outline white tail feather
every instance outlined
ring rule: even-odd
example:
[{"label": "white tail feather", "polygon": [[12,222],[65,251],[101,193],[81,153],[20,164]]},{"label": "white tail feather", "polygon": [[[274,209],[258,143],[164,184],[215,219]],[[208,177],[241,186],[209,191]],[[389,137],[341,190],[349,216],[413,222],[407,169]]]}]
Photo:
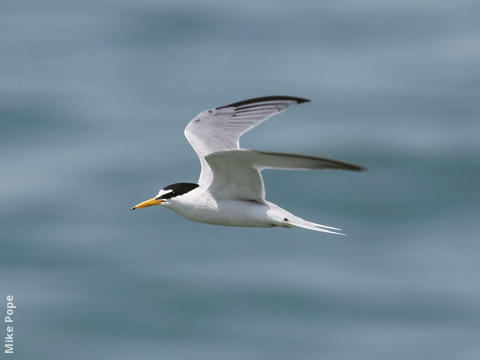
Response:
[{"label": "white tail feather", "polygon": [[323,225],[311,222],[298,217],[294,217],[296,218],[290,220],[288,224],[291,226],[316,231],[345,236],[346,234],[331,230],[335,230],[342,231],[341,229],[333,227]]}]

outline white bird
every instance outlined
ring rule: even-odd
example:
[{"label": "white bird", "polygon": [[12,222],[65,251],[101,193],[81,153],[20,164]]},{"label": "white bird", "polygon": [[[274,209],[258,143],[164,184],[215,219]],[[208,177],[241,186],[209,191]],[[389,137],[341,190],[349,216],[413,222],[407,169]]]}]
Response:
[{"label": "white bird", "polygon": [[201,171],[198,183],[177,183],[167,186],[160,190],[156,196],[131,208],[133,210],[154,205],[162,205],[193,221],[218,225],[248,227],[294,227],[342,235],[340,229],[307,221],[266,200],[263,180],[261,174],[262,169],[304,170],[311,169],[339,169],[362,171],[362,167],[340,161],[317,157],[293,154],[259,151],[240,148],[239,143],[240,136],[274,115],[279,113],[291,106],[310,101],[302,98],[287,96],[270,96],[250,99],[203,111],[191,120],[183,132],[200,159]]}]

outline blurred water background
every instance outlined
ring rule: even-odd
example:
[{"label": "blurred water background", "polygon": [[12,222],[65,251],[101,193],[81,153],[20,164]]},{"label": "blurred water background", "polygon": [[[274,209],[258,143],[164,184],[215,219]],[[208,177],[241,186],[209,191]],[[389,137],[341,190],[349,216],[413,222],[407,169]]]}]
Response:
[{"label": "blurred water background", "polygon": [[[480,247],[479,243],[480,161],[480,6],[478,1],[254,1],[48,0],[40,1],[6,0],[0,4],[0,234],[0,290],[2,310],[8,293],[15,296],[15,356],[19,359],[474,359],[480,358]],[[293,152],[338,158],[368,167],[368,173],[330,172],[265,172],[268,199],[308,219],[343,228],[349,236],[337,237],[304,230],[231,228],[192,223],[159,206],[130,213],[129,207],[154,195],[163,186],[180,181],[197,181],[199,162],[182,134],[188,120],[204,109],[272,93],[308,97],[313,101],[290,109],[241,138],[244,148]]]}]

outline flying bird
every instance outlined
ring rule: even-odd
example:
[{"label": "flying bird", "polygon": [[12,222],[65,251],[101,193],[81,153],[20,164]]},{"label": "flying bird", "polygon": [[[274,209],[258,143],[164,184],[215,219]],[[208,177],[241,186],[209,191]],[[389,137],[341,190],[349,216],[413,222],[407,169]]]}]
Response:
[{"label": "flying bird", "polygon": [[240,136],[271,117],[282,112],[292,105],[309,102],[308,99],[289,96],[268,96],[250,99],[203,111],[192,119],[185,129],[184,134],[198,156],[201,164],[201,172],[197,183],[182,182],[169,185],[160,190],[156,196],[131,208],[133,210],[154,205],[161,205],[176,212],[189,220],[205,223],[229,226],[250,227],[268,227],[301,228],[335,234],[344,235],[339,228],[319,224],[305,220],[266,200],[264,183],[261,174],[262,169],[306,170],[315,169],[338,169],[356,171],[366,170],[363,167],[341,161],[312,156],[253,150],[240,148],[239,141]]}]

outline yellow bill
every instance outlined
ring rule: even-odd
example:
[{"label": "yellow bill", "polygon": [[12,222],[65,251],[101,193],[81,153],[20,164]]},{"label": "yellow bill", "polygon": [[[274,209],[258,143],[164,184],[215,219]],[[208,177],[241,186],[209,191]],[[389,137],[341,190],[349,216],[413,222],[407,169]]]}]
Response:
[{"label": "yellow bill", "polygon": [[152,199],[149,199],[136,205],[129,210],[133,210],[146,207],[147,207],[155,205],[158,205],[164,202],[163,200],[154,198],[150,198]]}]

